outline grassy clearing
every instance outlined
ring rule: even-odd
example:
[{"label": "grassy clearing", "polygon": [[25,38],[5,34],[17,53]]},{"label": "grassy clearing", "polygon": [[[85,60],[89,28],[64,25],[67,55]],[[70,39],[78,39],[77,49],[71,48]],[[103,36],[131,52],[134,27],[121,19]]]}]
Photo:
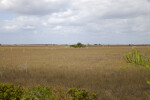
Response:
[{"label": "grassy clearing", "polygon": [[[55,96],[62,97],[59,93],[65,94],[63,90],[74,87],[79,88],[85,88],[90,90],[93,92],[97,92],[99,96],[99,100],[146,100],[147,96],[144,93],[150,89],[145,80],[146,77],[150,77],[150,72],[144,68],[138,68],[134,67],[135,65],[127,63],[124,59],[124,55],[132,50],[132,46],[102,46],[98,47],[78,48],[71,48],[68,46],[19,46],[7,46],[3,47],[0,47],[0,83],[12,83],[16,85],[21,85],[27,87],[32,87],[37,85],[48,86],[52,87],[56,92]],[[147,56],[150,56],[150,47],[146,46],[138,46],[134,48],[142,53],[146,53]],[[123,67],[129,67],[125,70],[122,70]],[[57,87],[62,87],[62,91],[60,88]]]}]

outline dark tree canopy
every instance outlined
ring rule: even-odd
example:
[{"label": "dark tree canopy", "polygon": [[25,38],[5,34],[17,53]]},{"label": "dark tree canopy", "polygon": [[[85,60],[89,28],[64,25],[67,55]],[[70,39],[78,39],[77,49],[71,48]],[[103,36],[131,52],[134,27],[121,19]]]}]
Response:
[{"label": "dark tree canopy", "polygon": [[71,47],[78,48],[83,48],[87,46],[79,42],[77,44],[71,45]]}]

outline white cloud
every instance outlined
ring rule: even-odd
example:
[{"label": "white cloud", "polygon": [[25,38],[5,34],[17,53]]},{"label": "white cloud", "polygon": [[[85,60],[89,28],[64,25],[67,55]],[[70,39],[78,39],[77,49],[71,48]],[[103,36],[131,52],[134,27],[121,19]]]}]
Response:
[{"label": "white cloud", "polygon": [[7,26],[2,27],[7,30],[12,30],[17,28],[17,26],[15,25],[11,25]]},{"label": "white cloud", "polygon": [[[13,31],[17,34],[21,34],[19,33],[25,34],[29,33],[30,34],[35,34],[40,37],[56,37],[63,36],[67,37],[72,41],[77,41],[77,43],[81,39],[86,42],[90,42],[95,41],[93,42],[103,41],[103,43],[130,43],[135,42],[139,43],[139,39],[143,43],[150,43],[150,40],[147,38],[150,37],[149,31],[150,23],[150,2],[147,0],[91,0],[35,0],[0,0],[0,11],[6,11],[20,14],[20,16],[11,20],[0,23],[0,27],[2,26],[6,28],[0,28],[0,36],[6,29],[8,33]],[[138,38],[144,38],[142,41]],[[44,16],[38,16],[42,14]]]},{"label": "white cloud", "polygon": [[7,12],[12,12],[20,14],[31,15],[41,15],[50,14],[54,12],[61,11],[65,10],[69,3],[68,1],[70,0],[37,0],[39,1],[35,0],[0,0],[0,10],[9,11]]},{"label": "white cloud", "polygon": [[24,29],[30,29],[28,30],[32,29],[35,29],[35,27],[30,25],[26,25],[28,26],[24,26]]},{"label": "white cloud", "polygon": [[57,26],[52,29],[56,30],[59,30],[63,27],[61,26]]}]

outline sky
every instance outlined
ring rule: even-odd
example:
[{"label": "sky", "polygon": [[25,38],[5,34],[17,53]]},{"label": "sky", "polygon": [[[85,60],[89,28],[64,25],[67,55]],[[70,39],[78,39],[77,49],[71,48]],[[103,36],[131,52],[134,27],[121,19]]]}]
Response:
[{"label": "sky", "polygon": [[150,44],[150,0],[0,0],[0,44],[74,44],[80,42],[86,44]]}]

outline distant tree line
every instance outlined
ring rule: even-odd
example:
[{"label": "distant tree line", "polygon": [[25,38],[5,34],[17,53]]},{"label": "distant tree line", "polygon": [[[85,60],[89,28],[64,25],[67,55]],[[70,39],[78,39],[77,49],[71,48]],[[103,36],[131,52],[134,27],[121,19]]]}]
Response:
[{"label": "distant tree line", "polygon": [[79,42],[77,44],[71,45],[70,46],[70,47],[79,48],[83,48],[87,46]]}]

